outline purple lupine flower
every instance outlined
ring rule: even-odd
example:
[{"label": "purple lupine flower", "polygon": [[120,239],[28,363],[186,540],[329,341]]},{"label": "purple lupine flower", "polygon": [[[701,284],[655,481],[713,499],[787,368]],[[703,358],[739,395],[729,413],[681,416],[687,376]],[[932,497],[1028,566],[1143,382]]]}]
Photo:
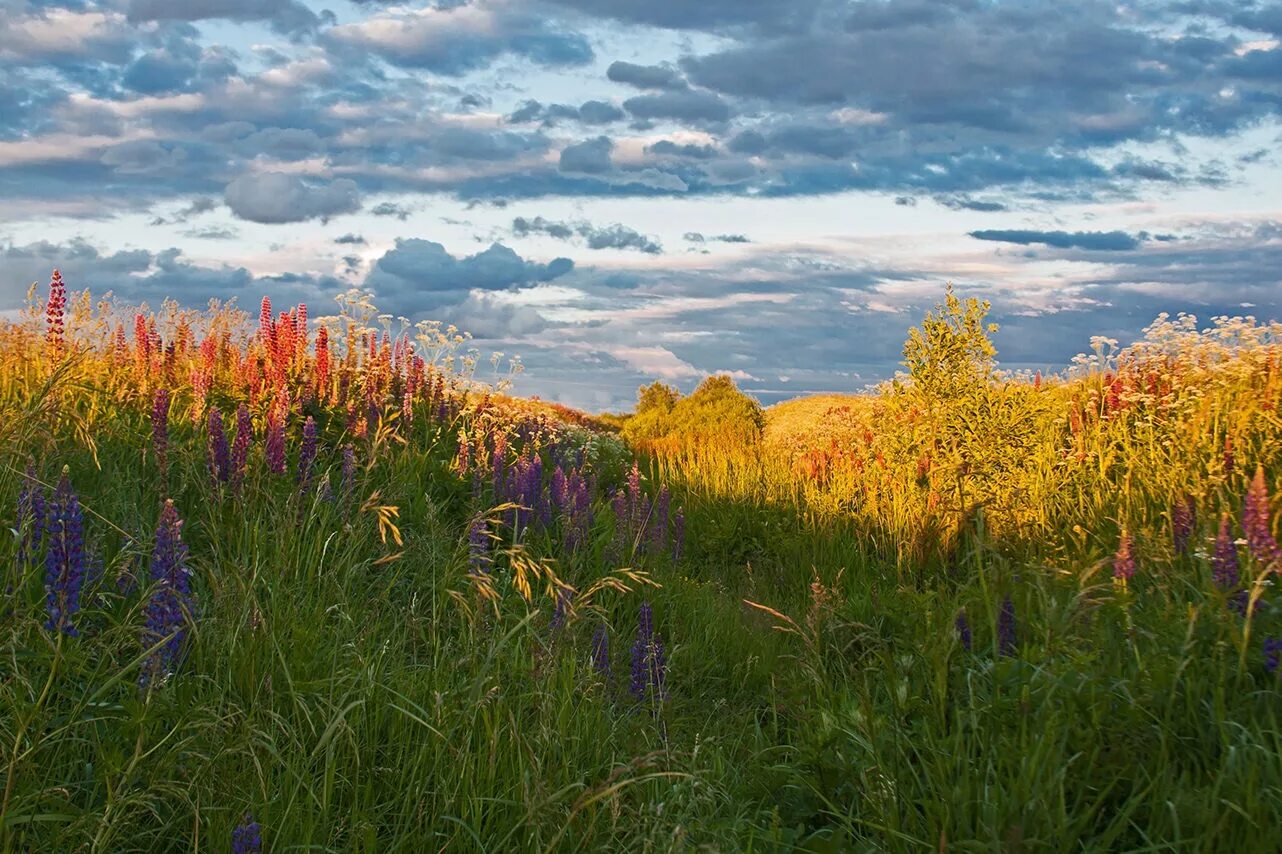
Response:
[{"label": "purple lupine flower", "polygon": [[1230,520],[1227,513],[1222,515],[1212,557],[1212,574],[1215,585],[1222,590],[1230,590],[1238,586],[1240,576],[1237,549],[1232,533]]},{"label": "purple lupine flower", "polygon": [[1178,501],[1172,510],[1172,532],[1173,546],[1176,554],[1183,554],[1187,552],[1189,543],[1196,523],[1196,510],[1192,497],[1186,495]]},{"label": "purple lupine flower", "polygon": [[209,411],[207,421],[209,466],[212,479],[216,482],[227,483],[231,476],[231,454],[222,414],[217,407],[212,407]]},{"label": "purple lupine flower", "polygon": [[248,461],[248,456],[252,441],[253,431],[252,417],[246,405],[242,402],[237,409],[236,420],[236,434],[231,453],[230,472],[230,478],[233,486],[238,485],[245,475]]},{"label": "purple lupine flower", "polygon": [[958,637],[963,648],[967,652],[972,651],[972,631],[965,610],[959,611],[955,622],[955,626]]},{"label": "purple lupine flower", "polygon": [[506,434],[500,433],[495,437],[492,458],[492,484],[497,499],[503,501],[505,497],[503,493],[506,481],[507,467],[506,457],[507,447]]},{"label": "purple lupine flower", "polygon": [[310,481],[317,452],[317,428],[314,418],[309,415],[304,423],[303,434],[303,440],[299,458],[297,479],[301,486],[306,487]]},{"label": "purple lupine flower", "polygon": [[685,518],[684,509],[682,508],[676,512],[674,520],[674,527],[672,547],[672,558],[674,562],[679,562],[681,558],[684,547],[685,535]]},{"label": "purple lupine flower", "polygon": [[627,488],[627,501],[630,512],[630,530],[634,532],[639,529],[643,521],[641,514],[641,488],[639,467],[635,460],[628,475]]},{"label": "purple lupine flower", "polygon": [[558,465],[553,472],[550,487],[550,495],[552,503],[558,512],[565,512],[568,506],[570,493],[567,477],[562,467]]},{"label": "purple lupine flower", "polygon": [[367,404],[367,413],[366,417],[368,433],[372,437],[377,434],[377,429],[381,422],[382,418],[382,412],[378,402],[371,396]]},{"label": "purple lupine flower", "polygon": [[241,824],[234,829],[232,835],[232,854],[261,854],[263,849],[260,824],[254,820],[252,813],[246,812],[243,817]]},{"label": "purple lupine flower", "polygon": [[168,470],[168,419],[170,404],[170,391],[163,387],[156,390],[153,397],[153,406],[151,412],[152,442],[158,465],[162,474]]},{"label": "purple lupine flower", "polygon": [[356,464],[354,447],[349,444],[344,446],[342,454],[341,471],[341,492],[344,497],[350,496],[355,488]]},{"label": "purple lupine flower", "polygon": [[1282,559],[1282,553],[1272,533],[1271,526],[1271,508],[1262,465],[1259,465],[1248,488],[1245,498],[1242,517],[1242,524],[1247,542],[1248,549],[1260,565],[1267,567]]},{"label": "purple lupine flower", "polygon": [[631,537],[629,521],[630,516],[628,506],[627,495],[622,489],[613,496],[611,504],[615,519],[615,530],[612,550],[622,557],[628,547],[628,542]]},{"label": "purple lupine flower", "polygon": [[632,650],[632,658],[630,691],[637,700],[644,700],[648,695],[651,699],[661,701],[667,698],[665,686],[666,676],[666,657],[662,641],[654,632],[652,608],[646,601],[640,608],[637,634]]},{"label": "purple lupine flower", "polygon": [[83,518],[81,507],[69,479],[68,470],[64,467],[62,475],[48,508],[45,586],[48,618],[45,629],[73,636],[79,634],[72,621],[80,608],[80,599],[86,571]]},{"label": "purple lupine flower", "polygon": [[468,544],[469,566],[469,572],[474,575],[488,574],[492,561],[490,554],[490,540],[487,523],[485,517],[478,515],[473,521],[469,528]]},{"label": "purple lupine flower", "polygon": [[39,482],[34,461],[30,461],[24,474],[17,504],[17,525],[21,535],[17,549],[17,562],[21,569],[35,560],[45,532],[47,512],[45,489]]},{"label": "purple lupine flower", "polygon": [[1266,670],[1282,678],[1282,669],[1279,668],[1282,663],[1282,638],[1266,638],[1263,642],[1263,652]]},{"label": "purple lupine flower", "polygon": [[1124,584],[1132,578],[1136,570],[1136,563],[1133,553],[1133,543],[1129,534],[1124,529],[1121,534],[1118,548],[1113,560],[1113,579]]},{"label": "purple lupine flower", "polygon": [[999,612],[997,625],[998,651],[1001,656],[1015,656],[1017,645],[1017,633],[1016,616],[1014,604],[1008,593],[1002,601]]},{"label": "purple lupine flower", "polygon": [[282,420],[273,416],[269,418],[265,440],[265,456],[269,472],[275,474],[283,474],[286,470],[285,432]]},{"label": "purple lupine flower", "polygon": [[139,679],[140,686],[144,688],[165,680],[176,667],[187,632],[187,623],[192,611],[191,572],[187,565],[188,550],[181,537],[182,524],[172,500],[167,500],[158,523],[150,570],[152,585],[151,596],[145,609],[145,625],[141,644],[145,650],[160,645],[144,662]]}]

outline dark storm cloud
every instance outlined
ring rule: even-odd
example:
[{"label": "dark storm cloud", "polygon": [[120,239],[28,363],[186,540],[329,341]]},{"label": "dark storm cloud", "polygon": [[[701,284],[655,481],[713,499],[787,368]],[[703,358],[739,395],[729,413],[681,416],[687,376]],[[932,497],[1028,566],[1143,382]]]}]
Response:
[{"label": "dark storm cloud", "polygon": [[1022,230],[981,230],[969,232],[970,236],[980,240],[1001,242],[1025,245],[1039,244],[1063,249],[1074,248],[1108,251],[1125,251],[1139,248],[1143,238],[1120,231],[1098,232],[1077,232]]},{"label": "dark storm cloud", "polygon": [[603,226],[596,226],[586,221],[566,222],[550,220],[538,216],[533,218],[518,217],[513,220],[512,231],[517,236],[526,236],[532,234],[542,234],[561,240],[569,240],[576,236],[582,238],[590,249],[633,249],[649,254],[660,254],[663,250],[660,242],[619,223]]}]

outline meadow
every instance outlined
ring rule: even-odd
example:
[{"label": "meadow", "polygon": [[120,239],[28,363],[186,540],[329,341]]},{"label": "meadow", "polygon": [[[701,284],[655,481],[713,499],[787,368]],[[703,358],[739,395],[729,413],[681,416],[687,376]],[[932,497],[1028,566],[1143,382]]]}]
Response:
[{"label": "meadow", "polygon": [[906,334],[903,375],[874,393],[762,407],[717,376],[686,397],[660,383],[643,388],[634,414],[599,418],[507,395],[457,330],[381,317],[363,293],[342,295],[335,316],[309,319],[306,306],[248,316],[234,307],[133,309],[68,291],[57,274],[24,317],[0,327],[0,505],[5,527],[0,634],[0,844],[6,850],[461,851],[1276,850],[1282,810],[1282,620],[1273,577],[1282,566],[1274,499],[1282,482],[1282,325],[1245,318],[1160,318],[1130,347],[1103,339],[1058,375],[1013,376],[998,370],[984,303],[952,293]]}]

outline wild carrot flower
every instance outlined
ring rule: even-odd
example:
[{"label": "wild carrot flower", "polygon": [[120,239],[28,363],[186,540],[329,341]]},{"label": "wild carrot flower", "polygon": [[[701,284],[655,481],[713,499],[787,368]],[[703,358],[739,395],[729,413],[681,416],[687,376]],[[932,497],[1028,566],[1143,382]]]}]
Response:
[{"label": "wild carrot flower", "polygon": [[224,483],[228,482],[232,474],[231,453],[221,411],[216,407],[212,407],[209,411],[207,419],[208,447],[209,464],[211,477],[215,482]]},{"label": "wild carrot flower", "polygon": [[964,609],[958,612],[955,623],[955,628],[959,639],[962,646],[965,651],[970,652],[972,648],[972,631],[965,611]]},{"label": "wild carrot flower", "polygon": [[1240,578],[1237,548],[1233,537],[1229,515],[1226,513],[1222,515],[1212,557],[1212,574],[1215,585],[1222,590],[1228,590],[1237,587]]},{"label": "wild carrot flower", "polygon": [[247,406],[242,402],[238,408],[236,418],[236,434],[231,453],[230,470],[230,475],[233,485],[238,484],[243,478],[247,467],[248,455],[252,440],[253,428],[252,420]]},{"label": "wild carrot flower", "polygon": [[1132,538],[1124,529],[1121,534],[1119,545],[1113,560],[1113,577],[1115,581],[1125,585],[1133,576],[1136,570],[1136,562],[1134,558]]},{"label": "wild carrot flower", "polygon": [[317,444],[318,440],[316,423],[313,417],[309,415],[305,422],[303,430],[303,440],[300,452],[298,467],[298,483],[305,487],[310,481],[317,452]]},{"label": "wild carrot flower", "polygon": [[1017,644],[1017,633],[1016,616],[1014,604],[1009,594],[1007,594],[1001,604],[998,617],[997,629],[999,654],[1005,656],[1011,656],[1015,655]]},{"label": "wild carrot flower", "polygon": [[612,680],[612,672],[609,653],[609,639],[607,626],[602,622],[594,632],[591,645],[591,661],[596,672],[608,682]]},{"label": "wild carrot flower", "polygon": [[286,470],[286,459],[284,426],[280,417],[273,412],[269,417],[265,442],[265,454],[268,470],[274,474],[283,474]]},{"label": "wild carrot flower", "polygon": [[48,618],[45,628],[74,636],[78,634],[72,621],[80,608],[81,591],[86,573],[83,519],[81,507],[69,479],[68,472],[65,468],[48,509],[45,587]]},{"label": "wild carrot flower", "polygon": [[170,404],[170,393],[168,389],[163,387],[156,390],[153,397],[153,405],[151,413],[152,443],[158,466],[163,475],[168,470],[168,419]]},{"label": "wild carrot flower", "polygon": [[1242,521],[1248,548],[1257,561],[1263,566],[1267,567],[1282,558],[1282,553],[1272,533],[1271,526],[1271,508],[1262,464],[1257,469],[1245,496]]},{"label": "wild carrot flower", "polygon": [[1176,554],[1183,554],[1187,552],[1189,544],[1196,521],[1196,513],[1195,506],[1191,497],[1186,495],[1178,501],[1172,509],[1172,536],[1173,546]]},{"label": "wild carrot flower", "polygon": [[144,662],[139,681],[143,688],[165,679],[176,667],[187,632],[186,625],[192,610],[191,572],[187,564],[188,550],[181,537],[182,523],[171,499],[167,499],[158,524],[150,571],[152,586],[151,596],[145,609],[145,624],[142,640],[144,650],[160,645]]},{"label": "wild carrot flower", "polygon": [[254,820],[252,813],[246,812],[243,817],[241,824],[233,830],[232,839],[232,854],[261,854],[263,849],[260,824]]}]

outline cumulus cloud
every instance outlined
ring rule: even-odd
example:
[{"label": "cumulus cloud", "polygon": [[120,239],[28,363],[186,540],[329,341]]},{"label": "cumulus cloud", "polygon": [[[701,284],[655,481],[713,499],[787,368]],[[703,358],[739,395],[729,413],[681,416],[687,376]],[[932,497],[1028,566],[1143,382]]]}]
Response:
[{"label": "cumulus cloud", "polygon": [[622,61],[615,61],[607,68],[607,78],[612,81],[626,84],[645,89],[680,90],[688,87],[682,75],[674,68],[669,66],[651,66]]},{"label": "cumulus cloud", "polygon": [[308,181],[297,175],[274,172],[256,174],[245,174],[231,182],[225,190],[224,200],[234,214],[242,219],[265,224],[299,222],[314,219],[326,220],[333,216],[358,210],[360,206],[360,195],[356,183],[349,179],[338,179],[327,183]]},{"label": "cumulus cloud", "polygon": [[633,249],[649,254],[659,254],[663,251],[660,242],[619,223],[603,226],[595,226],[586,221],[569,222],[553,221],[537,216],[533,218],[518,217],[513,220],[512,229],[515,236],[527,236],[533,234],[542,234],[561,240],[569,240],[576,236],[582,238],[590,249]]},{"label": "cumulus cloud", "polygon": [[623,101],[623,107],[633,116],[643,119],[673,119],[697,122],[701,121],[722,122],[730,118],[732,109],[718,94],[702,91],[680,90],[636,96]]},{"label": "cumulus cloud", "polygon": [[568,146],[561,151],[559,158],[559,166],[562,172],[577,172],[589,174],[607,173],[612,168],[611,153],[614,144],[608,137],[601,136]]},{"label": "cumulus cloud", "polygon": [[127,13],[130,21],[197,21],[215,19],[225,19],[237,21],[265,21],[279,31],[287,33],[314,31],[321,24],[321,18],[298,0],[183,0],[177,3],[170,0],[130,0]]}]

